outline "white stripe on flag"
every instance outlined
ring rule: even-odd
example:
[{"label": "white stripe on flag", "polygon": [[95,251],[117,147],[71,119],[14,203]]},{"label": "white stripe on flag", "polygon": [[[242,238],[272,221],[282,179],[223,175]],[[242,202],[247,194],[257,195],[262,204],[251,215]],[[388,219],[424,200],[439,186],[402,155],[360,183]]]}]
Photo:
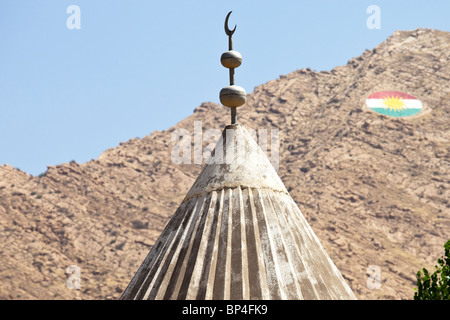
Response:
[{"label": "white stripe on flag", "polygon": [[[416,99],[401,99],[404,104],[403,108],[406,109],[422,109],[422,103],[420,100]],[[385,99],[366,99],[366,105],[370,108],[389,108],[384,104]]]}]

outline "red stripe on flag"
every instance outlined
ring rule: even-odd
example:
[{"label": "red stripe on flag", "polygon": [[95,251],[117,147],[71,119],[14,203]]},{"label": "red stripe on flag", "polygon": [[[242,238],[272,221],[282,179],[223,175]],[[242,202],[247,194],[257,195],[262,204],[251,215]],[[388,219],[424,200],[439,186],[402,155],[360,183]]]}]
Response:
[{"label": "red stripe on flag", "polygon": [[389,97],[398,97],[404,99],[417,99],[417,98],[409,94],[397,91],[382,91],[380,92],[373,93],[367,97],[369,98],[367,99],[383,99]]}]

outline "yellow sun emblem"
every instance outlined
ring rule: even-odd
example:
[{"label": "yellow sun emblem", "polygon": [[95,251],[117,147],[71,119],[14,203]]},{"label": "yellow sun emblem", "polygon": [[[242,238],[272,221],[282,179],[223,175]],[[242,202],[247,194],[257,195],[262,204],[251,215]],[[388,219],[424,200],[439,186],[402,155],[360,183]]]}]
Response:
[{"label": "yellow sun emblem", "polygon": [[405,109],[404,107],[405,105],[401,98],[395,96],[391,96],[384,99],[385,109],[389,108],[390,112],[392,110],[397,111],[401,111]]}]

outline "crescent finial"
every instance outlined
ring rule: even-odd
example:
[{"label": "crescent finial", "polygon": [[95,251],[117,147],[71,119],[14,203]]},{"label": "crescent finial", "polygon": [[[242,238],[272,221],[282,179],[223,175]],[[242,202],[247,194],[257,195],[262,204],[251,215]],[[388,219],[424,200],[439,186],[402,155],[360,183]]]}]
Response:
[{"label": "crescent finial", "polygon": [[236,29],[236,24],[233,30],[230,30],[228,26],[229,15],[230,16],[232,12],[231,10],[227,15],[225,21],[225,31],[227,35],[231,37],[235,31]]}]

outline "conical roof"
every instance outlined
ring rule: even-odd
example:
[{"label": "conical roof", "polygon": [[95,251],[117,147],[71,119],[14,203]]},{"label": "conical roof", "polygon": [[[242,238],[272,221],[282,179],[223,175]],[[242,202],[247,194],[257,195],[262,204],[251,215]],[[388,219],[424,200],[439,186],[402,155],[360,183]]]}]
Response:
[{"label": "conical roof", "polygon": [[124,292],[121,299],[355,299],[355,296],[326,252],[264,153],[243,126],[237,124],[226,126],[210,158],[192,187]]}]

